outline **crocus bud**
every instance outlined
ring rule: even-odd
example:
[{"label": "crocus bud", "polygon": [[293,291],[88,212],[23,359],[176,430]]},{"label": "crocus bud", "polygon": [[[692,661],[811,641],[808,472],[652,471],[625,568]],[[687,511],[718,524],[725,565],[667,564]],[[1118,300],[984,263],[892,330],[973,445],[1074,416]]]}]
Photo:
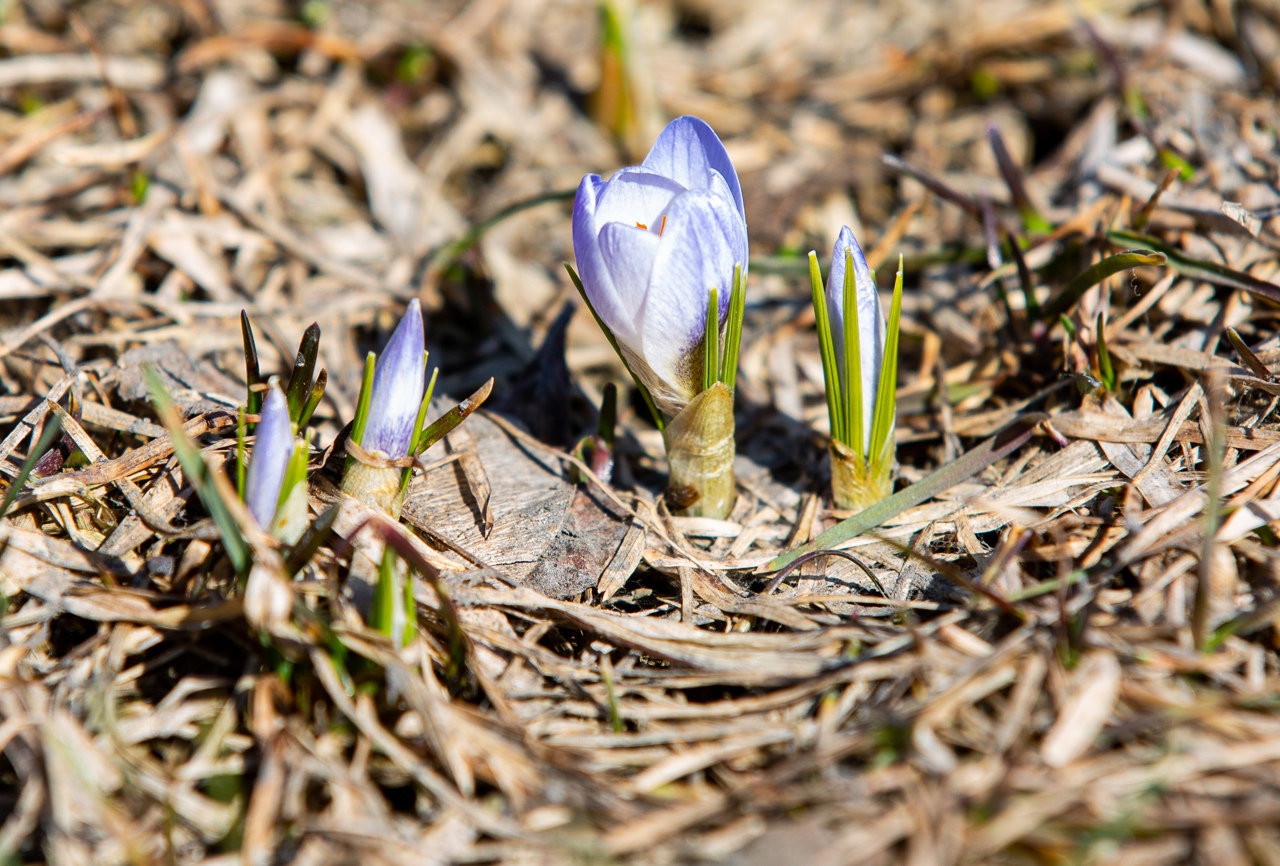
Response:
[{"label": "crocus bud", "polygon": [[269,529],[275,516],[286,472],[294,451],[294,440],[285,395],[274,381],[269,387],[256,428],[256,441],[250,456],[245,485],[245,503],[256,521],[265,530]]},{"label": "crocus bud", "polygon": [[[862,250],[850,229],[846,226],[841,229],[834,248],[831,266],[826,283],[826,295],[830,316],[832,336],[841,384],[846,393],[851,392],[847,378],[852,372],[846,368],[845,327],[856,326],[859,332],[857,336],[862,418],[869,421],[873,415],[884,356],[886,325],[875,283]],[[846,266],[851,257],[854,271],[854,299],[857,305],[856,316],[846,316],[844,305],[844,285],[846,277]],[[862,423],[862,442],[849,443],[867,457],[871,446],[872,424]]]},{"label": "crocus bud", "polygon": [[344,472],[343,489],[352,496],[397,516],[402,500],[404,467],[389,465],[390,461],[399,461],[411,454],[420,425],[425,382],[424,325],[419,303],[415,298],[409,305],[399,323],[376,361],[362,429],[353,429],[351,440],[360,449],[347,449],[356,456]]},{"label": "crocus bud", "polygon": [[893,433],[896,416],[897,325],[901,294],[901,272],[896,283],[892,322],[887,328],[876,285],[859,244],[846,226],[838,235],[824,292],[819,282],[815,254],[810,253],[814,295],[827,387],[832,436],[831,443],[833,498],[838,508],[864,508],[887,497],[892,491],[891,471],[894,459]]},{"label": "crocus bud", "polygon": [[425,372],[424,339],[424,324],[418,299],[414,299],[409,304],[400,321],[377,360],[368,417],[360,444],[365,451],[393,459],[408,456],[423,395]]},{"label": "crocus bud", "polygon": [[256,428],[256,442],[251,453],[245,485],[245,502],[256,522],[273,536],[288,543],[294,543],[305,529],[307,520],[308,488],[306,477],[307,455],[306,445],[294,437],[288,411],[287,399],[274,379],[269,387]]},{"label": "crocus bud", "polygon": [[[688,471],[678,480],[673,466],[672,485],[693,488],[694,504],[682,510],[687,514],[725,517],[732,505],[733,416],[732,392],[741,322],[741,300],[748,255],[745,214],[739,180],[722,143],[705,121],[686,115],[667,124],[641,165],[617,170],[607,182],[595,174],[584,177],[576,195],[573,217],[573,240],[583,295],[649,402],[659,426],[682,431],[717,432],[718,441],[673,442],[669,433],[666,446],[693,460],[682,464]],[[728,399],[700,400],[694,412],[728,412],[728,418],[675,420],[697,396],[720,383]],[[695,466],[703,453],[715,453],[714,468]],[[710,480],[711,472],[729,472],[728,479]],[[703,482],[728,495],[713,495]]]}]

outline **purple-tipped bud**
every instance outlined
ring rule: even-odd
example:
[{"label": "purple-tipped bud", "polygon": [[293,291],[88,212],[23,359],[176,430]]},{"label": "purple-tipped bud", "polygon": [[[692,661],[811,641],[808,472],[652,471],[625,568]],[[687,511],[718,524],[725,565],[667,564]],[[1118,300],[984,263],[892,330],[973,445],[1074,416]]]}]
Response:
[{"label": "purple-tipped bud", "polygon": [[256,441],[250,457],[245,488],[245,503],[258,524],[265,529],[270,526],[275,514],[287,468],[294,449],[294,439],[285,396],[279,386],[273,382],[269,388],[256,429]]},{"label": "purple-tipped bud", "polygon": [[419,410],[423,399],[425,370],[424,345],[424,323],[418,300],[413,299],[376,362],[373,386],[367,417],[360,445],[367,452],[380,452],[388,458],[397,459],[408,455]]}]

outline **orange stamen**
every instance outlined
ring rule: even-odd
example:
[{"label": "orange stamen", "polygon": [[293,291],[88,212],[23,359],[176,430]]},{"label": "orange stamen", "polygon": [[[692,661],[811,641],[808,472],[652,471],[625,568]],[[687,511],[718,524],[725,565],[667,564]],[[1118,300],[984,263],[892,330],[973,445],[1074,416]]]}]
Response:
[{"label": "orange stamen", "polygon": [[661,237],[665,229],[667,219],[666,215],[663,215],[658,234]]},{"label": "orange stamen", "polygon": [[648,226],[646,224],[639,222],[634,223],[638,229],[647,230]]}]

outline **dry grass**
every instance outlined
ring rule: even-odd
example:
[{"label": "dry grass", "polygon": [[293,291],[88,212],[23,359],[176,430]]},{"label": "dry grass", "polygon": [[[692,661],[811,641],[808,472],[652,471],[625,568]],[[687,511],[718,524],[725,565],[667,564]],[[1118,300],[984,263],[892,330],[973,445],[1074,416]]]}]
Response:
[{"label": "dry grass", "polygon": [[[1021,4],[1005,0],[915,4],[644,2],[631,13],[626,64],[602,60],[597,7],[579,0],[254,3],[30,2],[5,7],[0,65],[0,471],[11,481],[53,414],[68,433],[61,470],[26,483],[0,527],[0,862],[101,863],[1046,863],[1280,863],[1280,562],[1271,523],[1279,518],[1278,313],[1280,8],[1273,3]],[[537,347],[573,291],[558,264],[572,255],[563,190],[637,158],[667,116],[701,114],[725,136],[746,190],[754,260],[739,388],[740,501],[729,521],[673,519],[663,507],[661,438],[627,402],[614,486],[570,484],[565,449],[594,423],[602,387],[621,372],[588,315],[569,323],[564,365]],[[317,415],[316,465],[353,412],[363,352],[380,345],[404,300],[421,297],[444,391],[461,396],[496,376],[495,398],[436,450],[404,509],[417,551],[435,569],[417,583],[422,638],[398,654],[359,615],[379,546],[358,503],[343,501],[335,532],[292,586],[293,616],[256,618],[146,396],[143,365],[160,366],[192,436],[215,462],[234,456],[235,407],[244,399],[238,313],[250,311],[267,371],[286,370],[304,327],[317,320],[331,387]],[[1050,416],[1015,455],[849,545],[850,556],[814,559],[773,587],[760,566],[838,521],[826,496],[821,366],[800,252],[828,250],[842,222],[852,225],[884,278],[900,250],[908,266],[898,438],[901,484],[912,482],[1023,416]],[[1160,244],[1169,266],[1125,271],[1083,291],[1046,330],[1034,322],[1003,231],[1023,239],[1033,295],[1042,305],[1110,251]],[[1025,177],[1004,179],[987,137],[993,124]],[[341,499],[327,466],[312,478],[315,511]],[[1082,397],[1075,383],[1106,377],[1101,328],[1116,387]],[[1028,231],[1028,202],[1054,229]],[[1236,328],[1256,358],[1233,350],[1226,329]],[[609,114],[620,87],[633,110]],[[879,160],[896,153],[917,176]]]}]

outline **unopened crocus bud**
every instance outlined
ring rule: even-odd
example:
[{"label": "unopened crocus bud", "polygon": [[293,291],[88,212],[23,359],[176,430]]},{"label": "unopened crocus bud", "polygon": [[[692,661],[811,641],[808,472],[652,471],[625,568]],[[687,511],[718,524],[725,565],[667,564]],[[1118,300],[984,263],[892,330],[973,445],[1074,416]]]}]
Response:
[{"label": "unopened crocus bud", "polygon": [[408,456],[423,395],[425,374],[424,324],[418,299],[414,299],[409,304],[400,321],[377,360],[368,417],[360,444],[366,451],[394,459]]},{"label": "unopened crocus bud", "polygon": [[256,428],[256,441],[250,456],[245,486],[245,502],[256,522],[273,536],[288,543],[294,543],[305,529],[307,519],[308,489],[306,476],[307,458],[306,446],[294,437],[285,395],[276,382],[271,381]]},{"label": "unopened crocus bud", "polygon": [[901,296],[901,271],[896,281],[891,325],[886,325],[876,285],[859,244],[846,226],[842,228],[835,246],[825,289],[820,285],[815,253],[810,253],[815,307],[824,364],[830,420],[833,498],[837,508],[863,509],[891,495],[892,489],[891,473],[894,460],[894,427],[896,415],[897,322]]},{"label": "unopened crocus bud", "polygon": [[[688,116],[675,119],[664,129],[641,165],[620,169],[606,182],[594,173],[583,178],[574,201],[573,240],[583,295],[650,403],[659,426],[687,438],[679,442],[666,437],[673,488],[688,489],[692,504],[680,510],[689,515],[725,517],[733,504],[733,384],[741,326],[741,301],[748,256],[747,231],[741,190],[736,173],[721,141],[704,121]],[[685,411],[727,413],[727,417],[678,419]],[[725,392],[718,399],[694,400],[715,387]],[[700,438],[714,431],[716,442]]]},{"label": "unopened crocus bud", "polygon": [[419,302],[413,299],[383,350],[377,357],[362,430],[353,429],[351,440],[359,449],[348,449],[354,456],[344,473],[343,488],[347,493],[394,516],[398,516],[403,494],[402,479],[405,467],[388,465],[390,461],[400,461],[411,455],[420,424],[425,382],[424,325]]},{"label": "unopened crocus bud", "polygon": [[269,529],[275,516],[285,476],[294,451],[294,440],[285,395],[274,381],[269,387],[256,428],[256,441],[250,456],[245,485],[245,503],[256,521],[265,530]]},{"label": "unopened crocus bud", "polygon": [[[858,371],[862,418],[867,421],[861,425],[862,441],[846,443],[866,456],[870,453],[873,415],[884,357],[886,325],[876,286],[862,250],[848,226],[841,229],[834,248],[830,271],[826,283],[826,298],[830,313],[831,329],[840,381],[846,393],[854,392],[847,379],[854,372],[846,368],[846,341],[847,329],[857,327]],[[846,311],[844,303],[844,287],[847,263],[851,260],[853,265],[855,311]]]}]

